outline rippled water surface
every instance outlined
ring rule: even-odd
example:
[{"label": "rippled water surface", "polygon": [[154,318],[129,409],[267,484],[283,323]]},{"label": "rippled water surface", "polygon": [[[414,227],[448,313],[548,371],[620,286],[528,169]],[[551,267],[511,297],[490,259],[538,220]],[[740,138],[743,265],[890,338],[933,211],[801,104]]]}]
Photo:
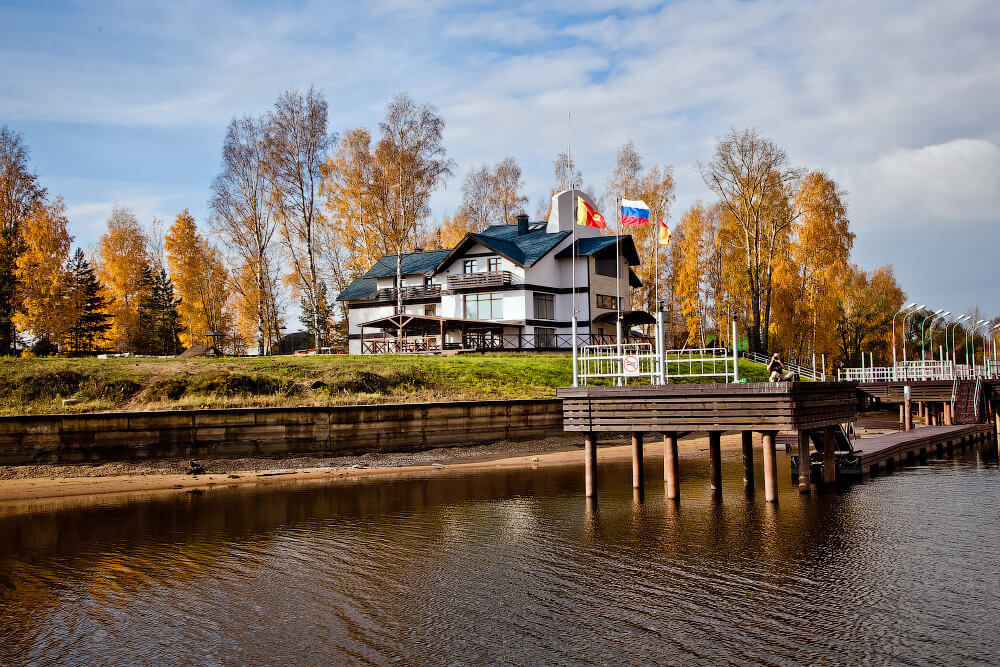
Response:
[{"label": "rippled water surface", "polygon": [[1000,605],[1000,485],[995,445],[991,444],[834,492],[801,497],[789,482],[787,458],[779,456],[782,494],[777,508],[743,492],[738,459],[726,457],[723,498],[713,502],[708,492],[707,460],[682,460],[682,502],[664,500],[660,459],[649,457],[645,497],[634,496],[628,464],[602,464],[599,501],[593,506],[582,497],[582,464],[575,466],[335,482],[319,485],[226,489],[0,507],[0,664],[174,664],[513,663],[517,664],[822,663],[996,664],[1000,658],[996,622]]}]

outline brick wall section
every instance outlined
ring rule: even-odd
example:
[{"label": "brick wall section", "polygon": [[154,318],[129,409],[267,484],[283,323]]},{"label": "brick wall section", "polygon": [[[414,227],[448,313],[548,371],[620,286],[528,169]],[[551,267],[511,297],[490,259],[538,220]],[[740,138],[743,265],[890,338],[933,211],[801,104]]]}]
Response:
[{"label": "brick wall section", "polygon": [[0,417],[0,465],[20,465],[40,463],[88,463],[174,457],[207,457],[278,456],[313,453],[330,455],[408,451],[432,447],[469,445],[504,440],[523,440],[562,434],[562,405],[559,399],[355,406],[173,411],[7,417]]}]

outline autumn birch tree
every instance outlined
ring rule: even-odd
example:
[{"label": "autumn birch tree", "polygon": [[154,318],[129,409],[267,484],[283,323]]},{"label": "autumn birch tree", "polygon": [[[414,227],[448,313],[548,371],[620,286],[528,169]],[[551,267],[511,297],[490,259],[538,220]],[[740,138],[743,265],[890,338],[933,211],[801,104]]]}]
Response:
[{"label": "autumn birch tree", "polygon": [[212,210],[211,224],[231,254],[238,258],[235,287],[246,304],[252,304],[253,311],[240,308],[240,315],[256,323],[256,347],[259,355],[269,354],[277,333],[270,322],[276,317],[275,292],[270,287],[274,281],[273,239],[277,226],[272,212],[269,181],[267,177],[264,123],[260,118],[246,116],[230,121],[223,144],[221,173],[213,181],[210,206]]},{"label": "autumn birch tree", "polygon": [[53,203],[35,208],[22,224],[23,250],[17,257],[15,276],[20,288],[18,311],[14,315],[15,322],[19,328],[38,338],[44,338],[59,345],[67,336],[78,314],[68,296],[71,279],[68,268],[72,238],[68,231],[68,221],[62,199],[58,198]]},{"label": "autumn birch tree", "polygon": [[724,208],[738,228],[739,236],[730,239],[740,245],[747,281],[751,318],[748,335],[750,352],[767,351],[774,259],[789,236],[789,229],[794,219],[787,199],[800,172],[790,167],[785,152],[772,142],[760,136],[756,130],[748,129],[738,132],[734,130],[717,142],[713,159],[709,162],[697,164],[704,182],[719,198]]},{"label": "autumn birch tree", "polygon": [[123,207],[115,207],[107,223],[107,230],[98,240],[97,256],[98,262],[96,270],[100,282],[105,286],[110,300],[109,311],[112,323],[109,338],[119,351],[127,351],[133,348],[138,336],[138,315],[140,303],[145,296],[146,286],[144,271],[149,269],[151,259],[147,247],[147,239],[142,227],[130,209]]}]

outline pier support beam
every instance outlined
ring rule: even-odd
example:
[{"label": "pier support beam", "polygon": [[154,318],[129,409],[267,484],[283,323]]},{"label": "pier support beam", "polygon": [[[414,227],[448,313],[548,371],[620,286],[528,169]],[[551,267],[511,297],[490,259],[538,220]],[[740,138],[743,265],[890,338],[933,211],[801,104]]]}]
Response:
[{"label": "pier support beam", "polygon": [[824,455],[823,478],[824,484],[836,484],[836,460],[835,456],[836,442],[836,431],[831,427],[824,428],[824,438],[823,443]]},{"label": "pier support beam", "polygon": [[766,431],[762,433],[762,450],[764,474],[765,498],[767,502],[778,502],[777,485],[777,473],[775,443],[776,431]]},{"label": "pier support beam", "polygon": [[585,493],[586,497],[594,497],[596,493],[597,477],[597,456],[596,437],[594,432],[586,432],[585,437],[584,451],[585,457]]},{"label": "pier support beam", "polygon": [[742,441],[742,451],[743,481],[745,490],[749,491],[753,491],[754,487],[754,472],[753,449],[753,431],[744,431],[741,433]]},{"label": "pier support beam", "polygon": [[905,428],[906,418],[906,411],[903,404],[900,404],[899,409],[899,421],[901,430],[909,430]]},{"label": "pier support beam", "polygon": [[642,488],[643,484],[643,434],[634,432],[631,435],[632,471],[632,486],[637,489]]},{"label": "pier support beam", "polygon": [[913,425],[912,404],[908,398],[904,400],[904,431],[909,431],[913,429]]},{"label": "pier support beam", "polygon": [[715,496],[721,495],[722,488],[721,467],[721,438],[722,432],[716,431],[709,431],[709,438],[710,459],[711,473],[711,488]]},{"label": "pier support beam", "polygon": [[677,436],[676,432],[664,433],[664,478],[666,489],[666,497],[669,499],[679,499],[679,477],[678,454]]},{"label": "pier support beam", "polygon": [[718,496],[722,495],[722,431],[708,431],[708,455],[711,460],[712,470],[712,494]]},{"label": "pier support beam", "polygon": [[809,438],[808,431],[801,429],[797,431],[798,439],[798,452],[799,456],[798,475],[798,487],[800,493],[809,493],[811,467],[809,451]]},{"label": "pier support beam", "polygon": [[944,423],[947,427],[953,425],[952,407],[950,401],[943,402],[944,410]]}]

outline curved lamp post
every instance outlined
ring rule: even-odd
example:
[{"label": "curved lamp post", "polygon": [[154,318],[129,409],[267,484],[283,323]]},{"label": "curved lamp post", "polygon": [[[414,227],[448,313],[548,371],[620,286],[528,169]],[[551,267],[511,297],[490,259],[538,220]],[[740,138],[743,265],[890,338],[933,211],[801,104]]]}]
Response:
[{"label": "curved lamp post", "polygon": [[926,304],[922,304],[915,309],[904,315],[902,323],[902,343],[903,361],[905,365],[907,359],[906,354],[906,343],[907,335],[906,322],[907,318],[917,312],[919,312],[926,308]]},{"label": "curved lamp post", "polygon": [[[981,319],[976,321],[977,322],[970,326],[966,327],[966,342],[965,346],[966,356],[966,365],[971,369],[973,369],[974,359],[974,354],[972,360],[973,364],[970,364],[969,345],[969,338],[970,332],[974,331],[975,327],[986,321]],[[974,344],[974,337],[973,342]]]},{"label": "curved lamp post", "polygon": [[[897,362],[896,359],[896,355],[895,324],[895,317],[916,305],[916,302],[912,302],[902,308],[898,312],[894,314],[892,322],[892,342],[893,346],[892,350],[893,364],[893,379],[895,379]],[[905,314],[904,316],[904,322],[905,320]],[[904,341],[904,347],[905,345],[905,339]]]},{"label": "curved lamp post", "polygon": [[943,309],[939,309],[930,316],[923,319],[921,323],[921,361],[925,361],[925,349],[924,328],[928,321],[932,321],[939,315],[943,312]]},{"label": "curved lamp post", "polygon": [[[957,366],[957,356],[955,336],[957,333],[957,327],[964,321],[971,318],[969,314],[965,314],[957,317],[950,323],[946,326],[946,338],[945,342],[946,346],[946,352],[950,351],[950,357],[954,365]],[[951,332],[951,349],[948,348],[948,327],[952,327]]]},{"label": "curved lamp post", "polygon": [[[930,341],[931,347],[931,360],[934,361],[933,342],[933,331],[935,326],[938,319],[943,320],[947,318],[951,313],[951,311],[946,311],[939,316],[935,318],[931,318],[931,325],[928,332],[928,337]],[[940,361],[944,361],[943,359]]]}]

